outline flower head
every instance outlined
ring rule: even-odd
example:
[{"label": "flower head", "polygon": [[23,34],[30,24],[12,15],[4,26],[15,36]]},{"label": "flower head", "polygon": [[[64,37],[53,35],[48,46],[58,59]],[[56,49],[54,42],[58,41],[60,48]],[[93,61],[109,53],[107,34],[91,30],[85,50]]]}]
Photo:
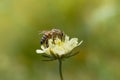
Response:
[{"label": "flower head", "polygon": [[65,36],[64,40],[62,40],[59,38],[57,36],[53,42],[53,39],[49,39],[48,42],[49,47],[45,47],[44,45],[41,45],[41,49],[37,49],[36,52],[36,53],[41,54],[45,57],[51,58],[51,60],[54,60],[60,58],[64,58],[72,55],[71,52],[74,48],[78,47],[83,41],[78,42],[78,38],[75,38],[69,39],[69,36],[65,35]]}]

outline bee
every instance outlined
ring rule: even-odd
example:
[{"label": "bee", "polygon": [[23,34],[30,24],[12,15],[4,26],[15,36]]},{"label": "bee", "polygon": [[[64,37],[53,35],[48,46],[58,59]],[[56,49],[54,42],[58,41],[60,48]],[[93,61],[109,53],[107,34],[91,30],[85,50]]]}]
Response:
[{"label": "bee", "polygon": [[58,29],[51,29],[53,30],[43,31],[39,34],[43,34],[43,35],[40,41],[40,44],[45,44],[46,47],[49,47],[48,42],[49,39],[53,39],[53,44],[56,37],[57,37],[61,39],[62,41],[64,34],[64,32]]}]

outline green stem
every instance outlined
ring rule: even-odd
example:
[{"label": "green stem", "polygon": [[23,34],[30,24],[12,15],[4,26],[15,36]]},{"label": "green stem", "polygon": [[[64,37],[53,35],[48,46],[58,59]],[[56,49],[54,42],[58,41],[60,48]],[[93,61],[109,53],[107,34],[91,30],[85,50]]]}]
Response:
[{"label": "green stem", "polygon": [[61,58],[58,59],[59,63],[59,69],[60,79],[63,80],[62,69],[62,62]]}]

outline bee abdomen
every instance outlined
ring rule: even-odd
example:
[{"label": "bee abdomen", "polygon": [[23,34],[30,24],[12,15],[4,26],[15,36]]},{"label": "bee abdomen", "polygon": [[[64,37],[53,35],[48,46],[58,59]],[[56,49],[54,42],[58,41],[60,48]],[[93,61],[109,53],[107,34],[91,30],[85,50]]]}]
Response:
[{"label": "bee abdomen", "polygon": [[43,36],[40,42],[42,44],[44,44],[46,40],[47,36],[43,35]]}]

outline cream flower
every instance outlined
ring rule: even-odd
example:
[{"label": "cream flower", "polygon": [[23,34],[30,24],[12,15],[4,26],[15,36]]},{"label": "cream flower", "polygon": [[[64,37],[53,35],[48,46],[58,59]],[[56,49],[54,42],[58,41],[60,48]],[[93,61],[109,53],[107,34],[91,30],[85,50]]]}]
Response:
[{"label": "cream flower", "polygon": [[40,54],[44,54],[43,55],[53,59],[62,58],[63,58],[69,55],[70,54],[71,56],[71,53],[70,52],[75,48],[79,46],[83,41],[80,41],[78,44],[78,38],[75,38],[69,39],[69,36],[65,35],[65,39],[63,40],[62,40],[58,38],[56,38],[53,44],[53,39],[49,39],[48,42],[49,47],[47,48],[43,45],[41,45],[41,49],[37,49],[36,52],[36,53]]}]

